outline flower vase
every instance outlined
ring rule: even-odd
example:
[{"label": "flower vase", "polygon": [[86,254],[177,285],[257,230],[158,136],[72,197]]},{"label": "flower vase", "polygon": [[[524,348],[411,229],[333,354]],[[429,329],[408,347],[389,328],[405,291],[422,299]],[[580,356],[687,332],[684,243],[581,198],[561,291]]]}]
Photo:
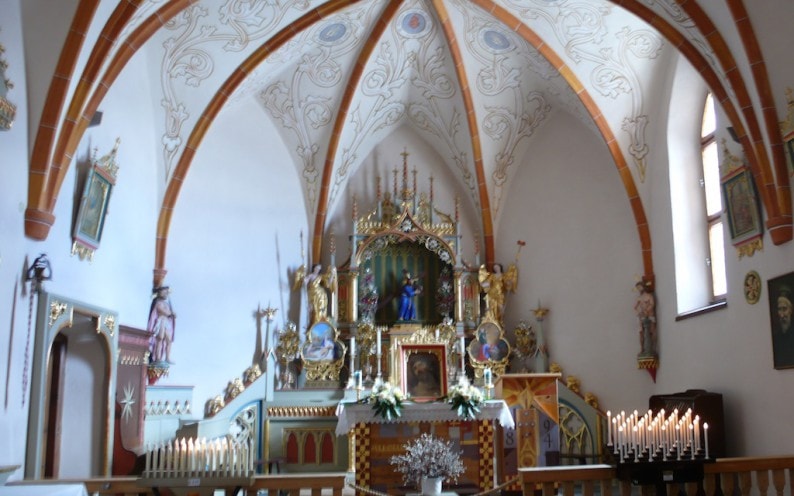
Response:
[{"label": "flower vase", "polygon": [[421,491],[422,495],[437,495],[441,494],[443,478],[441,477],[422,477],[421,482]]}]

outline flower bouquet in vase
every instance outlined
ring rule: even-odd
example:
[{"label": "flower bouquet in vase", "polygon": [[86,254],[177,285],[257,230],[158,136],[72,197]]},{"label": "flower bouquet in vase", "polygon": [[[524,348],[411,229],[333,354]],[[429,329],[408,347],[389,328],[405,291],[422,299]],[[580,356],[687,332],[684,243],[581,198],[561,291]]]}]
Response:
[{"label": "flower bouquet in vase", "polygon": [[405,452],[400,455],[395,455],[390,458],[390,463],[396,471],[402,474],[404,484],[413,485],[422,491],[422,494],[440,494],[442,483],[448,481],[457,482],[459,476],[464,470],[464,465],[460,458],[460,453],[455,448],[452,442],[443,440],[424,432],[421,436],[403,445]]},{"label": "flower bouquet in vase", "polygon": [[451,404],[453,410],[457,410],[458,415],[466,419],[474,419],[480,411],[480,406],[484,399],[482,391],[477,387],[469,383],[468,378],[462,375],[457,384],[451,387],[446,398],[447,403]]},{"label": "flower bouquet in vase", "polygon": [[372,405],[376,416],[379,415],[385,419],[389,420],[401,416],[402,401],[404,400],[404,395],[400,388],[396,386],[392,386],[389,382],[382,382],[377,379],[372,388],[371,393],[364,401]]}]

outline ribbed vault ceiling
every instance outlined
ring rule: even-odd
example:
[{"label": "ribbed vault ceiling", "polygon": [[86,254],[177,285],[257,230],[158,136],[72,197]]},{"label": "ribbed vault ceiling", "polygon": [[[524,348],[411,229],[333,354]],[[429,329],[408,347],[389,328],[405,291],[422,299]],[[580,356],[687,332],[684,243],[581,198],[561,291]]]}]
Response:
[{"label": "ribbed vault ceiling", "polygon": [[[534,135],[557,111],[571,114],[605,141],[631,202],[645,253],[646,272],[650,272],[650,241],[637,186],[643,182],[654,146],[647,131],[662,100],[655,92],[669,70],[673,45],[690,59],[711,86],[745,145],[762,136],[752,109],[737,103],[747,98],[746,82],[725,76],[732,61],[713,48],[721,39],[703,30],[711,28],[696,1],[685,8],[674,2],[625,1],[621,7],[607,0],[380,0],[364,1],[304,0],[155,0],[128,2],[81,0],[81,8],[98,7],[90,23],[114,44],[83,47],[103,64],[86,64],[79,85],[93,85],[94,93],[75,91],[69,112],[90,116],[125,63],[133,57],[145,56],[158,80],[151,82],[165,189],[158,235],[157,268],[163,269],[170,216],[196,150],[221,109],[264,113],[276,126],[300,176],[305,208],[313,220],[313,249],[318,256],[328,215],[340,203],[347,182],[374,146],[400,126],[412,126],[441,157],[481,216],[479,230],[484,236],[486,257],[492,255],[494,226],[499,223],[508,183],[519,165],[530,160]],[[791,210],[787,184],[783,196],[775,196],[780,184],[763,149],[747,155],[759,183],[770,187],[763,199],[771,218]],[[55,162],[79,137],[81,123],[74,130],[65,124],[49,146]],[[47,200],[57,196],[58,172],[38,199],[34,191],[31,211],[47,209]],[[39,135],[36,148],[40,154],[48,138]],[[779,142],[769,139],[774,154]]]}]

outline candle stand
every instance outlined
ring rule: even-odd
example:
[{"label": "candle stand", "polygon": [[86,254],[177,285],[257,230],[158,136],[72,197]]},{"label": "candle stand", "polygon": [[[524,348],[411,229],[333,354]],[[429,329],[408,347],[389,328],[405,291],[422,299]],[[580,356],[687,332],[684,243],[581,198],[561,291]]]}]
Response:
[{"label": "candle stand", "polygon": [[[627,453],[624,458],[618,453],[613,456],[612,461],[616,468],[616,478],[622,481],[628,481],[637,486],[655,486],[657,496],[664,496],[668,495],[666,484],[673,484],[696,483],[700,485],[704,478],[704,465],[711,460],[705,458],[702,452],[692,454],[688,450],[682,451],[681,456],[674,449],[665,454],[658,451],[651,456],[646,450],[636,456],[633,452]],[[613,445],[608,445],[605,451],[608,455],[613,454]]]}]

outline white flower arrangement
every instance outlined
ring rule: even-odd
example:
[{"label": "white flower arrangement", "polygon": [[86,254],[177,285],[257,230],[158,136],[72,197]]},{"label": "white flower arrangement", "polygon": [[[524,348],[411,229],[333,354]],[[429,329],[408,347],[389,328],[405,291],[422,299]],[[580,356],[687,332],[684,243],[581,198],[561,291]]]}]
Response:
[{"label": "white flower arrangement", "polygon": [[464,465],[460,458],[459,452],[455,451],[454,446],[451,441],[443,440],[424,432],[420,437],[409,442],[404,445],[405,450],[404,454],[391,456],[390,464],[395,467],[396,471],[402,474],[404,485],[413,484],[418,487],[421,482],[422,478],[431,478],[440,477],[444,481],[450,480],[456,482],[459,476],[464,470]]},{"label": "white flower arrangement", "polygon": [[467,378],[463,376],[456,385],[452,386],[447,395],[447,403],[451,404],[453,410],[457,410],[458,415],[466,419],[473,419],[480,410],[480,406],[484,399],[482,391],[477,387],[469,383]]},{"label": "white flower arrangement", "polygon": [[366,398],[366,402],[373,405],[373,409],[376,415],[379,415],[386,419],[390,420],[393,418],[402,416],[400,410],[402,406],[402,401],[406,398],[399,387],[393,386],[388,382],[381,382],[377,381],[373,386],[370,395]]}]

